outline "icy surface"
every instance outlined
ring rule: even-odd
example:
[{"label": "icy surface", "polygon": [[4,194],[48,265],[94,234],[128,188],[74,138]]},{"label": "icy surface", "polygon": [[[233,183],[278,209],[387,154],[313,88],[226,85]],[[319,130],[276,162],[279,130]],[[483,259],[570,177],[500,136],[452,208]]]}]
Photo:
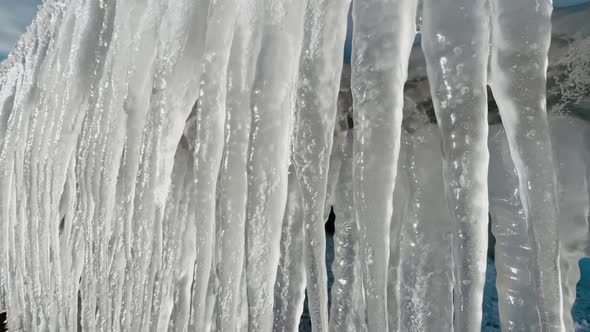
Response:
[{"label": "icy surface", "polygon": [[[363,284],[367,309],[367,322],[370,331],[388,331],[387,304],[387,267],[389,260],[389,225],[391,221],[393,191],[395,182],[400,141],[403,100],[403,87],[407,77],[407,66],[415,33],[416,0],[387,1],[383,0],[353,1],[353,17],[355,24],[353,32],[353,46],[351,65],[352,72],[351,83],[354,106],[353,184],[355,215],[360,237],[361,255],[364,259],[363,270]],[[399,321],[394,319],[390,322],[392,331],[399,329]],[[398,307],[394,298],[391,305]]]},{"label": "icy surface", "polygon": [[[569,45],[550,48],[552,4],[550,0],[356,0],[351,8],[354,22],[351,64],[342,66],[350,0],[324,0],[46,0],[14,50],[0,66],[0,311],[7,310],[9,330],[40,331],[76,330],[93,331],[297,331],[306,293],[314,331],[478,331],[481,325],[490,220],[495,243],[499,314],[504,331],[569,331],[576,328],[571,315],[579,273],[578,260],[589,255],[589,205],[590,125],[572,106],[587,103],[588,60],[578,50],[590,50],[589,31],[580,28]],[[333,287],[328,294],[324,224],[332,207],[335,215]],[[569,27],[556,15],[556,34],[568,34]],[[556,113],[547,114],[547,91],[560,100],[551,102]],[[490,108],[489,86],[500,115]],[[423,52],[413,44],[419,29]]]}]

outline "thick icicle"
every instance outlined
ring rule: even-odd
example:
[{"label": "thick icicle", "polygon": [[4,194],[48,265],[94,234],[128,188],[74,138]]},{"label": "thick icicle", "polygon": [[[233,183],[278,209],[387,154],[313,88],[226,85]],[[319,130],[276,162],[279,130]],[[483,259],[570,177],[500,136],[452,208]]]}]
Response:
[{"label": "thick icicle", "polygon": [[[72,254],[78,258],[84,253],[79,250],[69,250],[68,244],[62,245],[59,230],[63,215],[60,204],[62,194],[72,187],[65,186],[66,181],[70,182],[72,152],[76,147],[76,137],[80,128],[80,120],[84,115],[87,108],[84,103],[90,91],[90,81],[97,82],[97,74],[104,60],[105,49],[104,44],[92,45],[101,38],[108,38],[109,33],[99,29],[87,34],[87,27],[97,22],[86,20],[87,16],[96,16],[97,21],[101,21],[102,16],[94,6],[73,6],[65,8],[56,2],[47,2],[12,57],[23,57],[12,63],[17,70],[23,64],[22,78],[14,91],[10,115],[7,120],[0,160],[2,175],[2,196],[15,201],[0,204],[9,210],[10,219],[3,219],[2,223],[12,220],[16,222],[10,243],[15,243],[13,251],[7,255],[17,263],[10,270],[14,271],[14,288],[19,298],[9,299],[9,309],[16,315],[9,318],[9,328],[31,330],[54,330],[60,326],[75,326],[78,318],[70,316],[66,324],[66,316],[78,302],[61,296],[70,290],[77,296],[78,275],[68,282],[70,273],[75,275],[79,270],[71,271],[67,257]],[[71,39],[79,42],[70,48]],[[64,204],[69,208],[73,205],[71,200]],[[86,63],[90,59],[96,60],[92,64]],[[69,112],[73,105],[76,112]],[[79,55],[85,56],[84,60],[79,59]],[[12,309],[13,304],[19,306]]]},{"label": "thick icicle", "polygon": [[[399,151],[403,101],[403,89],[407,76],[407,66],[415,34],[416,0],[371,0],[353,2],[353,17],[354,21],[352,67],[352,89],[354,105],[354,196],[356,219],[360,232],[368,326],[371,331],[388,331],[387,296],[387,268],[389,260],[389,229],[392,212],[392,200]],[[399,329],[399,320],[390,322],[393,329]]]},{"label": "thick icicle", "polygon": [[402,318],[402,331],[453,331],[451,246],[452,230],[451,218],[446,205],[442,172],[442,155],[440,149],[440,134],[435,125],[427,124],[420,128],[413,129],[411,133],[405,131],[402,135],[402,149],[405,149],[404,159],[400,158],[399,164],[403,163],[397,178],[407,177],[407,195],[409,195],[409,205],[403,219],[401,249],[401,293],[403,313]]},{"label": "thick icicle", "polygon": [[[116,331],[205,330],[296,331],[307,283],[313,330],[350,331],[479,330],[486,247],[488,158],[485,84],[488,73],[508,135],[495,126],[489,144],[494,160],[490,166],[490,206],[497,243],[498,284],[502,325],[505,330],[558,331],[573,329],[570,315],[580,257],[588,254],[588,189],[590,150],[584,145],[590,136],[587,125],[567,117],[552,118],[553,149],[545,112],[545,88],[551,0],[356,0],[352,74],[355,111],[354,129],[348,122],[351,107],[340,102],[352,100],[349,75],[342,75],[338,118],[336,104],[348,0],[45,0],[30,28],[0,67],[0,311],[8,310],[8,329],[32,331],[85,330]],[[431,124],[409,129],[400,148],[403,90],[416,25],[421,26],[435,108],[442,136],[444,175],[439,174],[439,137]],[[333,203],[336,216],[333,305],[328,323],[324,222]],[[452,230],[454,295],[449,274],[450,230]],[[451,216],[443,211],[443,186]],[[557,183],[551,153],[558,162]]]},{"label": "thick icicle", "polygon": [[330,331],[357,331],[361,332],[367,330],[365,319],[365,308],[359,305],[363,297],[362,280],[362,271],[359,263],[361,259],[360,250],[360,238],[357,226],[354,220],[354,208],[352,184],[352,166],[353,134],[352,130],[348,130],[346,137],[338,147],[342,154],[342,164],[336,191],[334,210],[336,216],[334,240],[334,260],[332,266],[334,281],[331,292],[332,296],[330,323],[329,327]]},{"label": "thick icicle", "polygon": [[251,120],[250,111],[250,95],[259,44],[260,35],[257,26],[256,10],[249,6],[254,1],[246,1],[241,3],[228,67],[225,138],[225,147],[220,172],[220,180],[218,187],[220,197],[218,209],[220,215],[218,220],[219,226],[218,239],[219,257],[217,265],[217,269],[220,285],[218,297],[217,328],[222,331],[237,331],[239,325],[238,306],[240,302],[242,273],[244,269],[245,227],[248,180],[247,175],[248,147]]},{"label": "thick icicle", "polygon": [[175,304],[176,279],[179,275],[178,266],[183,252],[182,239],[186,225],[194,220],[195,216],[194,204],[192,199],[194,171],[194,163],[187,139],[183,136],[180,141],[176,153],[169,192],[163,221],[162,268],[155,290],[155,297],[160,300],[155,302],[152,308],[152,323],[151,330],[162,331],[167,330],[175,330],[171,320],[172,315]]},{"label": "thick icicle", "polygon": [[236,19],[239,7],[237,0],[220,0],[209,3],[208,11],[205,50],[203,57],[203,72],[200,82],[200,92],[193,118],[189,120],[195,132],[193,156],[195,160],[195,184],[194,191],[197,215],[196,226],[196,259],[194,266],[191,319],[189,329],[203,331],[210,323],[211,317],[207,314],[207,291],[211,274],[211,267],[214,254],[216,190],[224,143],[224,130],[226,110],[226,93],[227,71]]},{"label": "thick icicle", "polygon": [[[127,52],[128,41],[124,32],[123,22],[119,21],[124,15],[115,16],[115,2],[103,8],[97,5],[94,9],[102,21],[96,22],[100,24],[99,51],[102,58],[95,69],[96,79],[91,82],[88,106],[79,136],[76,167],[77,184],[80,190],[80,198],[83,208],[77,213],[75,223],[81,224],[87,249],[83,256],[84,264],[80,285],[80,300],[81,304],[80,325],[86,330],[110,328],[112,313],[108,304],[110,298],[109,271],[109,243],[116,199],[115,193],[119,168],[124,146],[125,126],[125,115],[122,111],[124,101],[128,67],[127,61],[115,61],[119,51]],[[121,39],[112,37],[117,34]]]},{"label": "thick icicle", "polygon": [[306,283],[304,259],[302,253],[304,248],[303,223],[303,204],[298,182],[294,167],[291,167],[289,172],[288,191],[287,201],[283,223],[281,237],[281,246],[280,244],[281,255],[274,292],[274,315],[273,332],[279,332],[298,331],[305,298],[305,287]]},{"label": "thick icicle", "polygon": [[289,149],[289,126],[292,107],[292,96],[291,92],[294,87],[298,64],[293,54],[299,54],[301,48],[304,13],[304,2],[297,0],[265,0],[264,5],[264,18],[261,45],[251,97],[252,119],[248,166],[248,193],[246,231],[246,265],[249,319],[249,331],[271,331],[273,324],[274,285],[279,261],[281,228],[287,196]]},{"label": "thick icicle", "polygon": [[387,288],[388,310],[388,318],[390,322],[399,321],[399,327],[392,327],[391,323],[388,330],[392,332],[399,331],[403,325],[404,309],[402,306],[401,280],[402,276],[402,269],[401,264],[403,263],[402,250],[403,241],[402,234],[404,221],[408,213],[408,209],[410,204],[410,186],[409,179],[405,172],[406,165],[405,164],[407,149],[403,148],[404,141],[401,141],[398,166],[398,172],[393,193],[392,215],[389,233],[390,233],[390,240],[389,245],[390,253],[388,271]]},{"label": "thick icicle", "polygon": [[475,331],[481,328],[483,289],[485,281],[487,242],[488,204],[487,174],[488,170],[487,127],[487,97],[486,93],[489,34],[488,13],[485,0],[423,0],[422,44],[426,60],[433,102],[442,137],[445,192],[454,226],[453,245],[454,317],[454,328],[458,331]]},{"label": "thick icicle", "polygon": [[331,208],[334,204],[335,200],[337,184],[339,180],[339,173],[341,169],[343,155],[342,146],[347,138],[348,129],[351,125],[352,117],[352,97],[350,84],[351,80],[350,64],[344,64],[342,68],[342,73],[340,77],[340,89],[337,104],[337,110],[332,149],[330,156],[328,176],[327,181],[326,196],[324,208],[324,220],[327,221],[331,212]]},{"label": "thick icicle", "polygon": [[496,240],[495,245],[495,264],[497,273],[496,284],[498,291],[498,303],[502,329],[506,331],[539,331],[541,326],[536,307],[536,294],[530,286],[532,279],[531,271],[532,265],[532,255],[530,243],[528,236],[528,227],[522,206],[518,186],[518,180],[510,154],[505,131],[501,125],[490,126],[489,145],[490,155],[489,178],[489,208],[492,221],[492,230]]},{"label": "thick icicle", "polygon": [[[156,42],[149,51],[156,50],[151,69],[147,75],[135,72],[131,80],[137,82],[136,91],[130,92],[127,100],[126,107],[130,113],[138,112],[145,115],[143,129],[131,126],[130,143],[139,142],[137,146],[129,146],[126,172],[136,169],[125,181],[136,177],[134,183],[127,184],[131,189],[130,195],[123,195],[128,205],[125,218],[130,218],[125,230],[127,238],[127,263],[123,288],[122,312],[120,318],[122,330],[149,330],[152,304],[160,300],[153,298],[159,271],[162,265],[162,221],[164,217],[166,199],[169,189],[175,152],[183,133],[182,129],[198,94],[198,90],[193,89],[200,80],[201,57],[203,53],[205,20],[202,9],[203,2],[180,1],[168,6],[161,7],[162,3],[156,3],[151,10],[163,10],[163,17],[152,22],[156,25],[147,24],[146,29],[151,37],[156,30],[160,37],[154,40],[147,39],[146,43]],[[141,96],[150,94],[149,105]],[[192,256],[187,250],[185,259]]]},{"label": "thick icicle", "polygon": [[555,176],[546,111],[546,84],[547,54],[551,37],[551,14],[553,9],[551,0],[526,0],[522,1],[502,0],[493,0],[492,5],[492,43],[490,85],[495,96],[507,135],[512,157],[518,174],[521,198],[529,233],[529,238],[533,256],[533,275],[532,286],[538,295],[537,306],[541,321],[541,331],[564,331],[561,285],[559,263],[559,246],[557,224],[557,206]]},{"label": "thick icicle", "polygon": [[576,286],[580,278],[579,260],[588,255],[588,249],[590,245],[588,238],[590,230],[589,220],[590,212],[590,199],[588,183],[585,179],[590,170],[590,164],[585,160],[588,149],[587,135],[590,131],[590,126],[587,121],[568,116],[551,116],[549,120],[555,163],[557,168],[559,212],[558,216],[560,245],[560,267],[563,297],[563,312],[565,331],[574,331],[574,324],[571,311],[576,299]]},{"label": "thick icicle", "polygon": [[[110,255],[109,260],[109,304],[112,308],[112,318],[107,317],[114,331],[123,330],[131,323],[129,304],[134,280],[127,272],[139,266],[134,264],[134,256],[140,248],[133,250],[136,233],[134,229],[138,222],[132,218],[137,212],[135,205],[135,194],[142,192],[136,185],[139,178],[143,148],[143,131],[146,124],[150,107],[150,98],[141,98],[153,91],[152,87],[157,55],[154,51],[159,35],[157,19],[150,14],[157,10],[156,4],[152,2],[145,7],[137,3],[126,8],[125,4],[120,4],[116,17],[123,27],[128,17],[136,17],[138,21],[137,30],[130,31],[130,41],[126,42],[124,37],[118,41],[122,47],[127,45],[128,49],[122,49],[120,54],[128,54],[129,58],[128,68],[119,68],[113,72],[126,72],[126,85],[124,85],[125,99],[122,110],[126,115],[124,149],[118,172],[116,195],[116,220],[113,224]],[[136,308],[135,318],[140,318],[139,313],[142,308]],[[143,245],[150,241],[137,241]]]},{"label": "thick icicle", "polygon": [[328,326],[327,291],[327,278],[325,260],[324,208],[330,156],[333,140],[337,101],[340,82],[347,17],[350,0],[308,0],[305,15],[303,42],[299,66],[296,117],[294,129],[294,145],[293,160],[303,201],[303,213],[305,242],[304,251],[306,269],[308,301],[312,325],[316,331],[326,331]]},{"label": "thick icicle", "polygon": [[[518,176],[510,155],[510,151],[505,131],[498,126],[490,127],[490,201],[490,212],[492,217],[494,234],[496,238],[496,264],[498,272],[497,282],[501,322],[504,330],[511,331],[537,331],[542,329],[537,306],[529,304],[537,302],[537,294],[530,286],[533,279],[533,258],[528,231],[530,227],[527,223],[519,192]],[[584,160],[583,149],[584,135],[587,128],[583,121],[569,117],[557,116],[549,119],[552,136],[553,153],[558,167],[559,201],[559,233],[561,244],[560,266],[562,279],[564,320],[567,332],[574,329],[571,313],[571,309],[576,296],[576,284],[579,278],[578,260],[585,255],[588,233],[588,194],[586,181],[579,181],[585,177],[587,166]],[[491,179],[503,179],[503,181],[495,181]]]},{"label": "thick icicle", "polygon": [[[9,248],[13,240],[10,236],[10,214],[14,212],[13,199],[6,197],[8,199],[0,199],[0,312],[6,311],[10,302],[9,298],[14,291],[9,292],[6,290],[11,289],[14,276],[10,275],[14,269],[10,267],[11,250]],[[17,80],[22,67],[16,66],[4,71],[0,67],[0,133],[8,132],[7,123],[12,111],[14,104],[14,100],[17,88]],[[5,195],[12,190],[12,178],[9,176],[11,172],[0,169],[0,193]],[[1,154],[4,149],[4,135],[0,135],[0,165],[5,157]]]}]

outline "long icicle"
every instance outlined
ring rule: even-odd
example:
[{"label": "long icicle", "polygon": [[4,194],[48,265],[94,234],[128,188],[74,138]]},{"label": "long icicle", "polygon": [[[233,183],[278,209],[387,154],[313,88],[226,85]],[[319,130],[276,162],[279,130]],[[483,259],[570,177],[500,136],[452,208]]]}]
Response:
[{"label": "long icicle", "polygon": [[304,248],[303,223],[303,205],[297,177],[293,166],[291,166],[289,171],[288,190],[288,196],[285,211],[281,236],[281,256],[274,291],[274,315],[273,332],[279,332],[298,331],[305,298],[306,274],[304,262],[304,258],[301,254]]},{"label": "long icicle", "polygon": [[[128,97],[128,107],[131,114],[137,112],[141,114],[144,107],[148,109],[145,119],[145,130],[139,130],[135,127],[131,127],[135,135],[129,137],[140,146],[130,146],[128,160],[129,171],[134,169],[139,170],[135,183],[129,183],[131,192],[129,196],[123,195],[129,205],[125,218],[131,218],[126,226],[127,264],[123,289],[120,322],[122,329],[139,329],[146,330],[149,326],[156,280],[156,274],[162,265],[162,253],[163,223],[167,193],[170,185],[174,154],[181,138],[183,126],[197,97],[198,91],[189,87],[198,85],[205,27],[206,21],[197,19],[202,13],[203,2],[180,1],[171,6],[167,6],[162,19],[147,26],[149,32],[162,34],[147,52],[153,51],[155,45],[156,52],[152,71],[146,76],[136,73],[134,90]],[[147,105],[139,99],[134,98],[141,89],[151,90],[151,98]],[[190,41],[184,34],[185,30],[194,32]],[[154,28],[160,21],[167,29]],[[161,9],[161,3],[155,3],[153,10]]]},{"label": "long icicle", "polygon": [[334,332],[343,331],[360,332],[368,330],[364,317],[365,308],[359,305],[363,296],[362,281],[362,272],[358,263],[361,259],[360,250],[360,236],[354,217],[354,208],[352,184],[353,152],[353,133],[350,128],[344,135],[344,139],[339,147],[342,158],[341,168],[337,184],[334,211],[336,216],[334,240],[334,260],[332,265],[334,276],[334,283],[332,287],[332,304],[329,329]]},{"label": "long icicle", "polygon": [[222,331],[238,331],[238,308],[241,292],[241,283],[244,266],[245,228],[248,180],[247,175],[247,165],[251,117],[250,112],[250,94],[254,73],[254,68],[260,40],[257,11],[250,6],[255,1],[245,1],[241,3],[236,25],[228,69],[225,139],[224,153],[220,173],[220,182],[218,186],[220,198],[218,209],[220,216],[218,222],[219,231],[218,236],[219,259],[217,267],[220,284],[218,297],[217,328]]},{"label": "long icicle", "polygon": [[574,322],[572,316],[572,308],[577,298],[577,291],[576,286],[580,278],[580,268],[579,261],[589,254],[585,251],[590,243],[588,237],[590,230],[590,200],[588,181],[584,180],[590,166],[585,159],[588,147],[586,136],[590,129],[589,122],[572,116],[550,116],[549,121],[554,155],[560,189],[558,198],[559,208],[560,263],[563,298],[563,314],[566,331],[574,331]]},{"label": "long icicle", "polygon": [[440,133],[434,124],[427,124],[410,132],[402,132],[402,138],[405,160],[400,157],[400,164],[404,163],[403,172],[397,176],[400,181],[402,176],[407,177],[409,201],[409,206],[403,221],[401,252],[403,259],[401,263],[402,280],[401,295],[404,314],[401,330],[412,331],[453,331],[451,250],[452,224],[445,202],[440,145]]},{"label": "long icicle", "polygon": [[178,276],[178,266],[181,259],[183,246],[182,239],[186,225],[195,218],[192,199],[194,172],[193,158],[187,139],[183,136],[178,145],[175,157],[173,170],[171,176],[171,183],[164,214],[162,232],[163,237],[162,246],[162,270],[158,275],[154,292],[155,301],[152,309],[151,324],[150,329],[155,331],[174,330],[170,326],[173,311],[175,304],[175,280]]},{"label": "long icicle", "polygon": [[[23,181],[23,152],[25,148],[24,140],[27,134],[30,121],[30,114],[35,106],[35,100],[39,94],[37,86],[32,84],[39,77],[43,77],[42,64],[53,41],[52,37],[64,14],[61,10],[47,5],[42,7],[36,19],[21,40],[17,48],[3,64],[0,73],[4,76],[0,94],[1,105],[0,116],[2,120],[2,144],[0,148],[0,206],[2,210],[0,217],[0,224],[2,228],[3,243],[2,256],[1,287],[5,287],[6,297],[5,309],[9,312],[7,324],[10,329],[32,329],[37,327],[31,316],[33,311],[29,285],[31,284],[26,271],[26,264],[34,257],[26,254],[24,247],[27,239],[33,237],[26,232],[28,221],[24,212],[27,207],[27,185]],[[27,43],[38,41],[35,47],[26,48]],[[44,32],[43,26],[48,27]]]},{"label": "long icicle", "polygon": [[[113,331],[119,331],[132,322],[130,319],[121,321],[123,317],[127,318],[128,311],[125,305],[130,300],[127,296],[131,290],[132,278],[126,273],[126,269],[132,266],[132,245],[135,234],[133,227],[134,223],[133,216],[135,214],[134,199],[137,191],[136,182],[138,180],[143,146],[143,130],[147,120],[147,114],[149,110],[150,98],[141,98],[152,91],[153,77],[157,55],[154,50],[154,46],[159,38],[157,19],[148,14],[156,11],[156,4],[152,2],[146,5],[135,2],[129,2],[124,4],[117,2],[115,30],[120,25],[125,26],[126,17],[135,17],[138,23],[135,30],[129,32],[130,36],[122,34],[114,41],[129,49],[121,49],[121,54],[128,54],[129,60],[127,68],[123,67],[114,69],[115,73],[126,72],[125,86],[113,88],[125,92],[125,100],[121,111],[125,114],[125,138],[123,144],[123,153],[118,172],[116,196],[116,221],[112,223],[112,235],[109,251],[109,293],[111,297],[109,303],[112,307],[112,317],[103,317],[111,323]],[[131,38],[130,42],[124,38]],[[78,298],[75,293],[73,299]]]},{"label": "long icicle", "polygon": [[389,232],[390,234],[390,241],[389,246],[390,252],[387,285],[388,311],[389,322],[394,322],[399,321],[399,328],[393,328],[390,323],[389,332],[399,331],[403,325],[405,316],[407,316],[402,304],[403,300],[402,296],[403,285],[401,284],[402,276],[402,266],[404,259],[402,252],[404,243],[403,234],[404,223],[409,212],[410,202],[410,187],[409,178],[405,171],[406,167],[405,163],[407,150],[404,146],[406,137],[401,136],[401,142],[398,165],[398,173],[393,194],[392,214]]},{"label": "long icicle", "polygon": [[226,119],[226,91],[227,71],[235,25],[239,6],[237,0],[221,0],[209,3],[208,14],[208,21],[205,46],[205,52],[203,56],[203,73],[201,77],[199,97],[194,114],[195,138],[194,144],[195,174],[195,193],[197,217],[196,224],[197,252],[193,285],[191,321],[188,329],[204,330],[211,318],[206,315],[206,305],[207,291],[214,252],[215,222],[215,194],[224,145],[224,126]]},{"label": "long icicle", "polygon": [[481,328],[483,289],[485,281],[487,243],[488,205],[487,177],[489,156],[487,146],[487,96],[486,92],[489,39],[488,11],[485,0],[423,0],[423,14],[422,43],[427,65],[430,87],[438,123],[442,137],[445,192],[454,226],[453,252],[454,308],[454,327],[456,331],[475,331]]},{"label": "long icicle", "polygon": [[[355,134],[353,184],[356,219],[360,232],[361,250],[363,259],[364,287],[367,309],[368,328],[372,331],[388,331],[387,293],[387,274],[389,258],[389,229],[392,213],[392,200],[397,168],[397,161],[399,152],[403,101],[403,90],[407,77],[408,62],[416,31],[415,21],[417,6],[416,0],[371,0],[353,2],[353,21],[352,87],[354,106],[354,130]],[[391,322],[393,330],[399,329],[399,319]]]},{"label": "long icicle", "polygon": [[[141,103],[131,105],[147,107],[144,130],[139,132],[139,148],[132,149],[136,154],[139,171],[131,199],[130,224],[126,225],[129,238],[127,266],[124,286],[121,319],[121,329],[144,330],[149,329],[152,302],[156,275],[162,264],[162,226],[175,152],[181,138],[183,128],[197,97],[198,91],[190,87],[198,86],[204,43],[204,35],[206,20],[201,20],[203,2],[179,1],[168,7],[159,2],[154,4],[155,10],[162,10],[163,18],[155,23],[160,36],[157,40],[153,71],[147,76],[149,86],[139,85],[151,92],[148,106]],[[190,40],[186,35],[186,31],[195,31]]]},{"label": "long icicle", "polygon": [[531,246],[528,237],[528,228],[521,203],[518,185],[518,180],[510,154],[505,131],[501,125],[492,125],[489,130],[489,146],[490,154],[489,179],[489,210],[492,221],[492,230],[496,240],[495,245],[496,286],[499,294],[498,303],[502,329],[508,331],[540,331],[540,322],[536,307],[532,305],[522,305],[536,302],[536,297],[534,289],[530,287],[532,262]]},{"label": "long icicle", "polygon": [[[532,285],[538,295],[537,306],[541,322],[541,331],[564,331],[560,269],[559,264],[559,238],[557,224],[556,178],[546,112],[547,55],[551,38],[551,15],[553,8],[551,0],[492,0],[492,7],[492,43],[490,85],[495,96],[507,135],[512,157],[516,168],[519,180],[520,194],[528,227],[533,257],[533,276]],[[523,26],[527,27],[519,33],[512,33]]]},{"label": "long icicle", "polygon": [[304,11],[304,3],[298,0],[264,0],[264,18],[260,52],[257,60],[255,77],[251,96],[252,120],[248,166],[248,193],[246,231],[246,270],[249,318],[249,331],[271,331],[273,323],[274,284],[279,261],[281,228],[288,189],[289,129],[292,95],[291,91],[294,87],[298,64],[293,54],[299,54],[302,42]]},{"label": "long icicle", "polygon": [[299,85],[297,93],[297,103],[294,133],[295,137],[293,159],[303,201],[305,246],[304,252],[307,274],[307,294],[312,325],[316,331],[327,331],[328,326],[327,291],[327,277],[325,258],[324,206],[329,166],[329,160],[332,147],[340,78],[342,67],[344,42],[348,9],[350,4],[350,0],[308,0],[305,17],[303,41],[299,72]]}]

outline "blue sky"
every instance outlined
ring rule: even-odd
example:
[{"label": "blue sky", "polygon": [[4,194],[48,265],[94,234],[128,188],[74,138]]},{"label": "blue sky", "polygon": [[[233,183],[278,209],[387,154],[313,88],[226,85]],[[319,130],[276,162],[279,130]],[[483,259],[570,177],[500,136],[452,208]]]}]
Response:
[{"label": "blue sky", "polygon": [[[0,0],[0,60],[4,58],[10,51],[13,47],[20,34],[24,31],[26,27],[31,21],[35,14],[37,7],[41,2],[41,0]],[[586,2],[590,2],[590,0],[554,0],[554,6],[560,8],[580,4]]]},{"label": "blue sky", "polygon": [[39,0],[0,0],[0,59],[10,52],[19,36],[34,17],[37,7],[42,2]]}]

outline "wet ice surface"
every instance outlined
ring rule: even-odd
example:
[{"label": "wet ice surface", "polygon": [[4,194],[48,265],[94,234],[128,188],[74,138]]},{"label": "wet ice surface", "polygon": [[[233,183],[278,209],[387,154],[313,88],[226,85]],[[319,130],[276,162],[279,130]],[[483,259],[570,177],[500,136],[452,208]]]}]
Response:
[{"label": "wet ice surface", "polygon": [[[498,310],[498,299],[497,290],[495,285],[496,279],[496,270],[493,260],[489,256],[486,273],[486,282],[484,290],[483,315],[482,324],[481,328],[483,332],[493,332],[500,331],[500,320]],[[578,296],[575,304],[572,310],[572,314],[575,322],[575,330],[581,332],[590,330],[590,259],[585,259],[580,262],[581,274],[586,277],[580,280],[577,285],[577,292]],[[327,235],[327,246],[326,259],[328,270],[328,286],[333,285],[333,275],[330,267],[333,260],[333,237]],[[301,322],[299,326],[299,331],[304,332],[311,331],[311,322],[307,310],[305,310],[301,318]]]},{"label": "wet ice surface", "polygon": [[[554,150],[565,156],[563,151],[570,150],[574,152],[567,157],[558,158],[560,166],[558,178],[563,178],[565,173],[579,181],[585,176],[585,171],[577,172],[578,167],[584,164],[584,151],[587,147],[582,135],[590,129],[590,124],[583,120],[575,118],[559,116],[550,118],[549,122],[553,133]],[[493,249],[488,256],[484,293],[482,331],[500,331],[500,317],[498,307],[498,292],[496,288],[497,277],[496,266],[501,252],[496,249],[495,256]],[[575,305],[572,309],[570,304],[564,311],[572,310],[574,322],[572,326],[578,331],[587,331],[590,308],[587,298],[590,284],[587,275],[581,281],[568,284],[574,289]],[[492,153],[491,169],[506,169],[499,154],[505,155],[509,153],[503,131],[499,125],[493,125],[491,130],[490,145]],[[573,200],[564,200],[563,196],[569,191],[564,182],[560,182],[560,200],[562,204],[560,222],[564,233],[569,229],[581,232],[587,237],[587,225],[575,226],[577,220],[571,219],[572,211],[577,207],[569,205]],[[422,129],[405,136],[417,136],[426,142],[421,147],[427,151],[432,147],[440,146],[439,138],[422,134],[431,131]],[[578,268],[579,257],[584,255],[563,247],[562,252],[562,259],[573,254],[575,255],[569,262],[563,262],[562,266],[575,265],[574,269]],[[433,302],[438,297],[436,293],[422,294],[414,292],[409,295],[413,302],[419,302],[426,298]],[[333,265],[334,240],[329,237],[326,258],[328,268]],[[420,319],[414,316],[409,316],[405,322],[410,330],[418,324]],[[310,331],[309,321],[304,313],[300,327],[300,331]],[[588,272],[588,260],[582,260],[580,264],[582,276]],[[492,228],[498,227],[500,220],[496,219],[495,210],[492,206]],[[415,268],[419,263],[418,258],[411,258],[409,269]],[[498,183],[504,183],[507,181],[497,181],[501,178],[496,172],[491,172],[492,179]],[[586,211],[588,197],[584,196],[581,202],[582,211]],[[576,236],[563,236],[563,243],[575,240]],[[441,195],[442,187],[435,186],[427,187]],[[421,257],[425,256],[428,250],[425,246],[420,246]],[[400,174],[397,181],[403,181],[404,172]],[[583,239],[576,245],[583,245],[588,241]],[[517,269],[505,263],[502,267]],[[429,200],[429,207],[433,208],[433,201]],[[436,268],[435,264],[429,264],[428,268]],[[499,246],[498,239],[491,245]],[[415,151],[413,155],[420,155],[420,151]],[[587,189],[582,179],[582,188]],[[567,269],[562,269],[562,273],[566,274]],[[439,208],[431,211],[441,212]],[[522,321],[527,325],[531,321]],[[407,287],[413,287],[406,282]],[[331,276],[331,269],[327,274]],[[512,292],[516,296],[515,288]],[[338,221],[336,216],[336,226]],[[403,156],[401,162],[404,162]]]},{"label": "wet ice surface", "polygon": [[[551,1],[416,0],[355,2],[352,10],[355,21],[351,66],[341,67],[349,1],[316,0],[120,1],[46,0],[33,24],[0,68],[0,309],[8,311],[8,328],[28,330],[206,330],[295,331],[303,304],[303,290],[308,289],[310,319],[316,331],[479,330],[484,312],[489,212],[496,241],[499,324],[506,330],[561,331],[574,328],[570,313],[579,276],[577,261],[588,254],[588,165],[587,76],[590,33],[582,28],[570,34],[566,22],[582,18],[554,16],[556,45],[549,51]],[[331,205],[336,215],[332,268],[326,268],[323,224]],[[411,46],[418,28],[422,36],[422,49]],[[328,292],[328,269],[337,285]]]}]

